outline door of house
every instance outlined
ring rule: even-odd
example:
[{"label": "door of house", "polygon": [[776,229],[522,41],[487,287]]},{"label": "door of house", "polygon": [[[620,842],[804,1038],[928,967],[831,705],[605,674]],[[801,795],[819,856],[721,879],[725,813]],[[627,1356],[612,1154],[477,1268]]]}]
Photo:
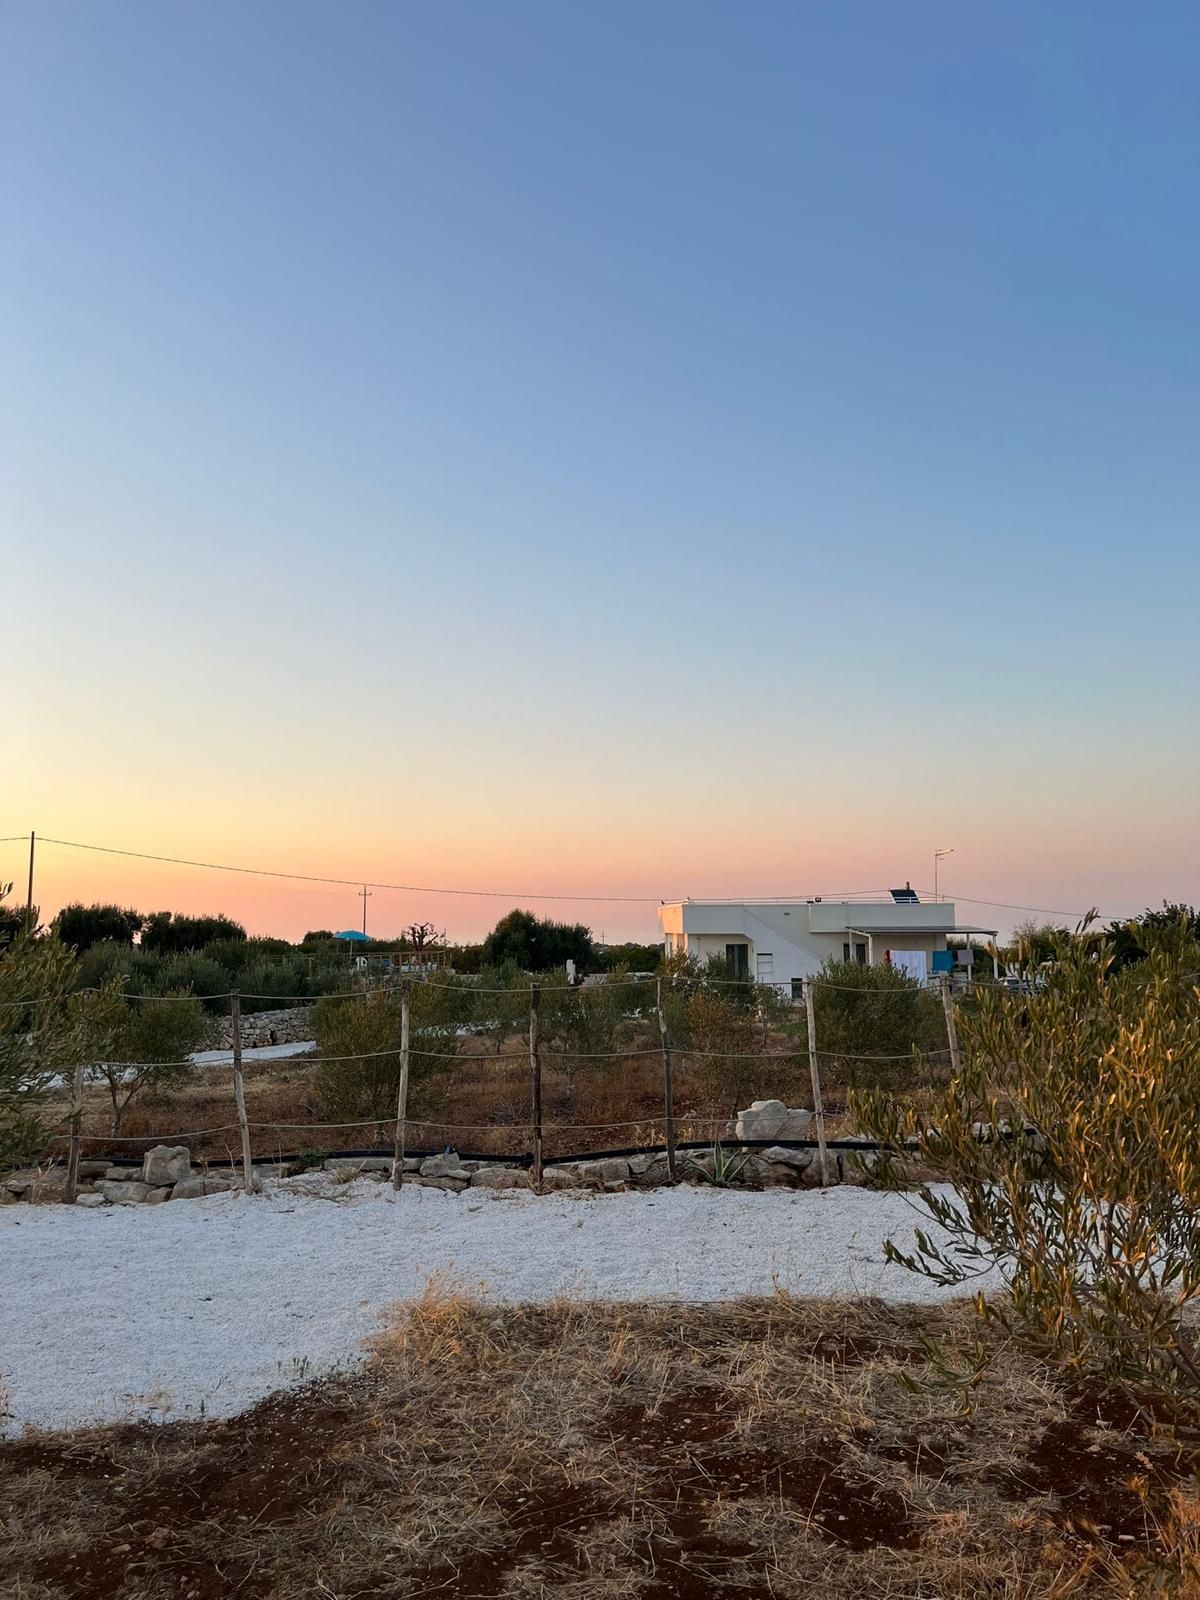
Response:
[{"label": "door of house", "polygon": [[748,957],[748,945],[744,943],[728,943],[725,948],[727,960],[732,978],[741,979],[748,977],[749,968]]}]

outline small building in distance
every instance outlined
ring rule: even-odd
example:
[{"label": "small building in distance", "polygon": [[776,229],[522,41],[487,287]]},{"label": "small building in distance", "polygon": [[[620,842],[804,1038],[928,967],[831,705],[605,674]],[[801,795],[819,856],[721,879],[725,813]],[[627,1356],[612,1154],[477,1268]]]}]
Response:
[{"label": "small building in distance", "polygon": [[832,901],[819,898],[797,902],[763,900],[750,902],[685,900],[661,905],[658,913],[667,957],[683,951],[703,963],[714,955],[727,961],[733,974],[776,985],[786,995],[800,999],[802,979],[816,975],[827,960],[850,961],[865,965],[893,964],[921,983],[953,967],[956,958],[947,938],[966,939],[966,967],[970,967],[971,938],[994,939],[998,930],[958,924],[954,902],[923,902],[907,884],[885,901]]}]

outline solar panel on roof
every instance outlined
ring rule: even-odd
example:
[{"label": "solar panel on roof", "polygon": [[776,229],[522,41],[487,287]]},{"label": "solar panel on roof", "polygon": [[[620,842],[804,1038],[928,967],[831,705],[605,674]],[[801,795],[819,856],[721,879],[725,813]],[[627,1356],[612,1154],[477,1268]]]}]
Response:
[{"label": "solar panel on roof", "polygon": [[890,892],[894,902],[898,904],[915,904],[920,902],[917,892],[911,888],[911,885],[907,885],[903,888],[892,888]]}]

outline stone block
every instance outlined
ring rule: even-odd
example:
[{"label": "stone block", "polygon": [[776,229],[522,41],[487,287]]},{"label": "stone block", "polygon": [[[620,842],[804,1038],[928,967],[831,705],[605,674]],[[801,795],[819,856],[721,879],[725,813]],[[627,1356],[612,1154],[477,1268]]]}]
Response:
[{"label": "stone block", "polygon": [[107,1159],[81,1159],[79,1163],[79,1176],[81,1180],[90,1180],[105,1177],[111,1165]]},{"label": "stone block", "polygon": [[805,1109],[788,1107],[780,1100],[754,1101],[750,1107],[738,1113],[734,1127],[734,1138],[741,1140],[784,1139],[802,1139],[808,1137],[812,1114]]},{"label": "stone block", "polygon": [[527,1173],[518,1169],[497,1167],[484,1167],[474,1173],[471,1179],[471,1188],[495,1190],[509,1190],[529,1187],[530,1179]]},{"label": "stone block", "polygon": [[427,1158],[421,1162],[419,1169],[422,1178],[451,1178],[465,1183],[471,1178],[471,1171],[462,1164],[457,1152],[452,1151]]},{"label": "stone block", "polygon": [[197,1198],[229,1192],[232,1185],[230,1178],[211,1175],[193,1176],[176,1183],[171,1194],[175,1200]]},{"label": "stone block", "polygon": [[77,1195],[75,1203],[78,1207],[93,1208],[103,1207],[106,1203],[103,1193],[84,1193]]},{"label": "stone block", "polygon": [[[819,1154],[814,1152],[814,1157],[810,1164],[802,1171],[802,1181],[805,1187],[812,1188],[822,1187],[821,1178],[821,1166]],[[826,1152],[826,1180],[825,1187],[833,1187],[841,1182],[840,1166],[835,1152]]]},{"label": "stone block", "polygon": [[168,1187],[191,1176],[191,1163],[189,1150],[181,1146],[174,1147],[162,1145],[154,1147],[145,1153],[143,1160],[142,1182],[154,1187]]},{"label": "stone block", "polygon": [[173,1193],[171,1186],[152,1188],[146,1197],[145,1203],[149,1205],[161,1204],[172,1199]]},{"label": "stone block", "polygon": [[447,1175],[441,1176],[434,1176],[422,1175],[419,1180],[423,1186],[433,1187],[456,1193],[460,1192],[468,1187],[468,1180],[466,1176],[459,1178]]},{"label": "stone block", "polygon": [[628,1182],[630,1175],[629,1161],[624,1158],[615,1157],[575,1163],[576,1180],[581,1184],[591,1187],[603,1187],[613,1183],[623,1184]]},{"label": "stone block", "polygon": [[809,1166],[817,1156],[817,1152],[809,1149],[795,1149],[779,1146],[772,1146],[757,1152],[758,1156],[765,1162],[783,1164],[801,1170]]},{"label": "stone block", "polygon": [[573,1169],[568,1166],[560,1166],[556,1165],[544,1168],[542,1187],[544,1192],[558,1192],[578,1187],[578,1180]]},{"label": "stone block", "polygon": [[100,1192],[103,1198],[110,1203],[124,1205],[144,1203],[151,1191],[149,1186],[138,1181],[105,1181],[100,1186]]}]

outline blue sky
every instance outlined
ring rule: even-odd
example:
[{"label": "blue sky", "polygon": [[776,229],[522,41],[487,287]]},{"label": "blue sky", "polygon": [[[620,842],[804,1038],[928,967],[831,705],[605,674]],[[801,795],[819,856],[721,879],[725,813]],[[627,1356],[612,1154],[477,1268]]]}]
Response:
[{"label": "blue sky", "polygon": [[[7,218],[0,270],[2,498],[20,773],[6,828],[302,870],[591,892],[753,893],[926,879],[934,846],[956,846],[946,887],[1004,900],[1133,910],[1164,895],[1200,898],[1197,826],[1198,242],[1200,14],[1193,7],[872,5],[18,4],[0,17],[0,159]],[[494,909],[453,913],[468,932]],[[291,926],[264,902],[247,915]]]}]

